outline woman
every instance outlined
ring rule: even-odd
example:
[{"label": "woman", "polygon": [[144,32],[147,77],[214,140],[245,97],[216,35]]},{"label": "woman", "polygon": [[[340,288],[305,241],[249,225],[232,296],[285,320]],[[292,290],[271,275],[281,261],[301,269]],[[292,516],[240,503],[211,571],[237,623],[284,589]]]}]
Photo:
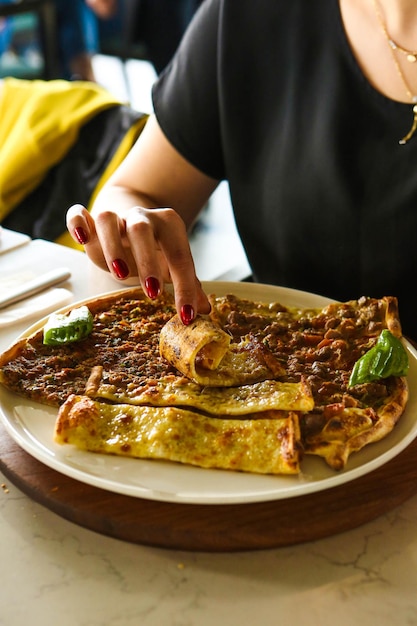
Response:
[{"label": "woman", "polygon": [[154,87],[155,112],[134,148],[99,196],[90,216],[80,205],[69,209],[67,225],[72,236],[84,245],[89,258],[121,279],[137,274],[150,297],[156,297],[167,280],[172,281],[181,318],[186,325],[199,312],[208,312],[209,305],[196,277],[187,240],[187,230],[220,180],[228,179],[238,229],[252,267],[255,280],[308,290],[342,300],[364,296],[398,295],[405,333],[413,334],[417,296],[412,284],[417,263],[417,246],[413,245],[417,228],[417,136],[413,127],[417,72],[417,6],[414,0],[261,0],[206,0],[190,26],[174,59]]}]

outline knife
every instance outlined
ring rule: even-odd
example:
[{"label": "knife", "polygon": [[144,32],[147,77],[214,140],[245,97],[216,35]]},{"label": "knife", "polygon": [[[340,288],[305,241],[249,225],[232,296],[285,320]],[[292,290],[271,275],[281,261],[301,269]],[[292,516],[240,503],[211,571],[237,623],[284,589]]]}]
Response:
[{"label": "knife", "polygon": [[27,298],[50,287],[60,283],[70,278],[71,272],[66,268],[57,268],[28,281],[17,287],[7,291],[7,294],[3,297],[0,296],[0,309]]}]

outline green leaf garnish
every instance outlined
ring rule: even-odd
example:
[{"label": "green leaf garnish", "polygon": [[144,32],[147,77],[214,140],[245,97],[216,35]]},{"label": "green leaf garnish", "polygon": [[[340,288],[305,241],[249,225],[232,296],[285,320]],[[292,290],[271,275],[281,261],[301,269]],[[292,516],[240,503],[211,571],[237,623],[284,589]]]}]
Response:
[{"label": "green leaf garnish", "polygon": [[359,359],[354,366],[347,386],[351,387],[359,384],[366,383],[391,376],[407,376],[409,365],[407,352],[401,340],[396,337],[388,330],[384,329],[381,333],[376,344]]},{"label": "green leaf garnish", "polygon": [[91,333],[93,326],[93,317],[87,306],[82,306],[72,310],[67,314],[55,314],[51,315],[44,327],[43,343],[47,345],[60,345],[78,341],[83,339]]}]

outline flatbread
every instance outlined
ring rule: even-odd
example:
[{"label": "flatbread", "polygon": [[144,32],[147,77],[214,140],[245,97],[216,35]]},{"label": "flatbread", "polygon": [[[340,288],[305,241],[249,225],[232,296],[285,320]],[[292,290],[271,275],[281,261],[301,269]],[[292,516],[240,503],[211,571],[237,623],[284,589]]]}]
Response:
[{"label": "flatbread", "polygon": [[[11,391],[33,401],[59,407],[71,396],[86,398],[78,408],[97,406],[98,413],[107,416],[106,406],[131,406],[138,415],[154,415],[153,408],[171,409],[167,414],[191,416],[233,422],[290,419],[299,426],[286,430],[282,421],[279,442],[274,438],[253,454],[269,454],[270,446],[297,448],[301,468],[303,455],[321,456],[334,470],[344,469],[351,454],[389,434],[401,418],[408,399],[407,380],[400,375],[352,386],[348,383],[356,361],[373,347],[384,329],[388,329],[395,337],[402,337],[397,300],[391,296],[359,299],[315,309],[285,307],[279,303],[256,302],[230,294],[222,297],[210,296],[212,310],[196,341],[191,342],[186,333],[173,334],[167,345],[177,360],[168,361],[169,351],[160,351],[162,329],[172,328],[176,310],[172,294],[165,294],[151,302],[140,289],[133,289],[92,300],[87,304],[94,318],[92,333],[82,341],[60,346],[43,345],[42,328],[30,337],[21,339],[0,357],[0,382]],[[190,375],[198,374],[200,382],[196,382],[179,370],[178,366]],[[193,369],[186,369],[188,356],[194,361]],[[228,386],[216,384],[223,376]],[[293,437],[291,445],[287,441],[289,431]],[[79,421],[83,413],[77,410]]]},{"label": "flatbread", "polygon": [[117,403],[127,403],[136,405],[191,407],[211,415],[230,416],[245,416],[251,413],[266,411],[311,411],[315,405],[309,386],[303,381],[296,383],[291,383],[269,380],[251,384],[232,387],[203,387],[185,378],[179,379],[173,375],[147,385],[143,385],[136,387],[122,388],[107,382],[102,366],[95,366],[86,386],[86,395],[95,399],[103,399]]},{"label": "flatbread", "polygon": [[266,474],[298,474],[300,452],[298,415],[290,412],[287,417],[275,419],[222,419],[204,416],[193,411],[171,407],[144,407],[122,404],[114,405],[95,401],[89,398],[71,395],[59,410],[55,428],[55,442],[62,444],[72,444],[80,449],[98,453],[113,454],[137,458],[166,460],[203,467]]},{"label": "flatbread", "polygon": [[218,325],[200,316],[187,326],[182,323],[177,314],[165,324],[160,333],[160,352],[163,357],[180,372],[193,381],[203,386],[234,386],[276,378],[285,374],[285,370],[267,349],[251,335],[244,336],[238,343],[231,343],[231,336],[223,331]]}]

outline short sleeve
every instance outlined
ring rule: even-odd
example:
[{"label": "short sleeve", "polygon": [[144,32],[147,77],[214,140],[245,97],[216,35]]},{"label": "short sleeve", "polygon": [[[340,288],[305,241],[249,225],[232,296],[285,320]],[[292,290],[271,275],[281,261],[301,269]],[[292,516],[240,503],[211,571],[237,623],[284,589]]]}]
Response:
[{"label": "short sleeve", "polygon": [[185,35],[174,58],[155,84],[153,90],[153,98],[154,110],[160,126],[166,137],[185,159],[206,174],[217,179],[224,179],[224,163],[220,127],[217,66],[218,68],[218,39],[221,0],[206,0],[199,9]]}]

